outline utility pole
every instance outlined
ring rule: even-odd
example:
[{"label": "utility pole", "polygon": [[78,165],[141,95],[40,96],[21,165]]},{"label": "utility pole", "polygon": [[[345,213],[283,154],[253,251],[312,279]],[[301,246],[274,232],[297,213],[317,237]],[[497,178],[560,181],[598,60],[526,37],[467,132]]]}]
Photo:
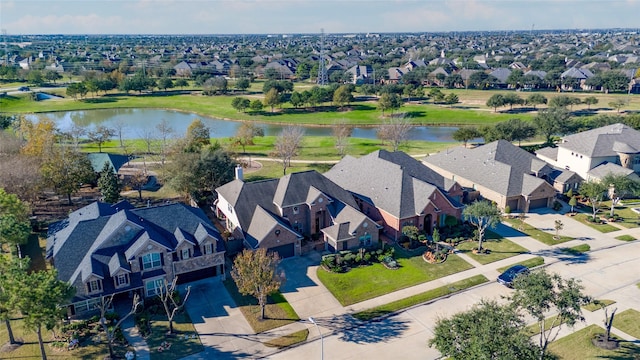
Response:
[{"label": "utility pole", "polygon": [[321,29],[321,41],[319,61],[318,75],[317,80],[317,84],[321,85],[325,85],[328,83],[326,65],[325,67],[324,50],[324,29]]},{"label": "utility pole", "polygon": [[6,29],[2,29],[1,31],[3,36],[4,47],[5,57],[5,66],[8,66],[8,59],[7,40],[7,31]]}]

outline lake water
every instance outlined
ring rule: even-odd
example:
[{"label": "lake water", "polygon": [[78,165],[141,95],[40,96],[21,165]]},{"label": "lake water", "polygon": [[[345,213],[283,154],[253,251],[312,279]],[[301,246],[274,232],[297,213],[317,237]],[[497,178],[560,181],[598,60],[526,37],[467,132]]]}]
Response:
[{"label": "lake water", "polygon": [[[194,119],[198,118],[202,120],[204,124],[210,128],[211,136],[217,138],[232,137],[242,122],[230,121],[201,116],[186,112],[154,109],[104,109],[100,110],[92,110],[46,113],[35,115],[29,115],[28,118],[35,120],[39,116],[44,116],[53,120],[61,131],[69,131],[74,124],[90,131],[99,125],[115,128],[120,124],[122,125],[123,139],[145,138],[148,133],[158,133],[156,126],[164,120],[168,122],[177,135],[185,134],[188,126]],[[458,127],[418,126],[412,129],[408,139],[438,142],[455,142],[450,136]],[[376,139],[376,129],[371,127],[354,127],[352,137]],[[305,126],[305,136],[332,136],[332,127],[315,127]],[[272,124],[260,123],[267,136],[274,136],[279,134],[285,126]]]}]

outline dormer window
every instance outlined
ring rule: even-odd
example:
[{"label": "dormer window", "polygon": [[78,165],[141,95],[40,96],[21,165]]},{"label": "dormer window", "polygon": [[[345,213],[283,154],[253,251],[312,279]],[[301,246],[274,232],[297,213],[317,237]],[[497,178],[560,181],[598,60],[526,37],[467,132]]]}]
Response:
[{"label": "dormer window", "polygon": [[102,289],[102,285],[100,280],[92,280],[87,283],[87,287],[89,292],[91,293],[101,291]]},{"label": "dormer window", "polygon": [[204,244],[203,247],[203,252],[205,255],[214,253],[213,252],[213,244]]},{"label": "dormer window", "polygon": [[160,267],[162,266],[161,254],[159,253],[148,253],[150,254],[145,254],[142,258],[142,266],[143,270],[148,270]]},{"label": "dormer window", "polygon": [[129,284],[129,278],[128,274],[124,273],[125,274],[120,274],[116,276],[115,281],[115,283],[116,287],[120,287],[125,286]]},{"label": "dormer window", "polygon": [[181,252],[181,256],[182,260],[185,260],[190,258],[190,249],[183,249]]}]

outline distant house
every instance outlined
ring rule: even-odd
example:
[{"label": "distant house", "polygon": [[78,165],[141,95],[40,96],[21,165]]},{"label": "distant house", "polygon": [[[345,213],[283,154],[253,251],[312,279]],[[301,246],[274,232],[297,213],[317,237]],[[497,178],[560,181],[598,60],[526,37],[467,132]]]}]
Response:
[{"label": "distant house", "polygon": [[527,152],[505,140],[499,140],[488,144],[471,149],[463,147],[458,147],[425,157],[423,163],[446,178],[454,180],[467,189],[465,201],[472,200],[477,192],[484,198],[495,202],[501,208],[508,206],[512,210],[520,210],[528,213],[531,209],[547,207],[551,205],[555,195],[555,188],[547,181],[556,169]]},{"label": "distant house", "polygon": [[[568,79],[574,79],[578,83],[580,88],[584,87],[586,79],[595,76],[589,69],[583,68],[576,68],[572,67],[567,70],[561,74],[561,78],[564,82]],[[572,89],[572,86],[567,86],[563,84],[563,88],[568,89]]]},{"label": "distant house", "polygon": [[576,172],[585,180],[598,179],[610,172],[628,175],[640,173],[640,132],[626,125],[619,123],[563,137],[556,148],[544,148],[537,151],[536,155],[541,159],[555,166]]},{"label": "distant house", "polygon": [[97,202],[72,212],[67,219],[50,225],[46,249],[46,258],[58,271],[59,279],[68,282],[77,289],[69,307],[69,315],[79,315],[93,311],[102,296],[113,295],[126,298],[136,291],[144,297],[155,297],[165,280],[171,282],[176,277],[182,283],[212,276],[224,276],[224,243],[219,233],[201,210],[180,204],[135,209],[129,202],[124,201],[113,205]]},{"label": "distant house", "polygon": [[87,156],[91,164],[94,171],[98,173],[101,172],[105,164],[110,165],[117,174],[120,168],[132,159],[128,156],[116,154],[104,153],[89,153]]},{"label": "distant house", "polygon": [[335,251],[361,247],[378,245],[378,227],[374,221],[358,210],[357,204],[351,194],[315,170],[285,175],[280,179],[246,182],[239,178],[216,189],[218,196],[215,210],[217,215],[225,220],[227,229],[234,239],[241,239],[245,247],[249,249],[264,248],[277,253],[283,258],[301,255],[303,251],[302,240],[322,239],[326,250]]},{"label": "distant house", "polygon": [[497,68],[489,73],[489,75],[494,77],[496,80],[496,82],[494,86],[501,88],[506,88],[508,84],[507,85],[507,80],[511,73],[511,70],[506,68]]},{"label": "distant house", "polygon": [[368,83],[372,83],[376,80],[373,79],[373,68],[369,65],[355,65],[346,71],[351,74],[351,79],[352,83],[358,85]]},{"label": "distant house", "polygon": [[175,71],[177,76],[187,77],[191,76],[193,71],[195,67],[185,61],[182,61],[174,66],[173,68]]},{"label": "distant house", "polygon": [[324,175],[353,194],[360,210],[384,226],[384,230],[389,237],[397,239],[406,225],[413,225],[430,234],[435,226],[443,226],[447,215],[460,219],[461,209],[462,187],[454,181],[447,179],[425,166],[417,160],[402,152],[391,152],[380,150],[359,158],[346,156]]}]

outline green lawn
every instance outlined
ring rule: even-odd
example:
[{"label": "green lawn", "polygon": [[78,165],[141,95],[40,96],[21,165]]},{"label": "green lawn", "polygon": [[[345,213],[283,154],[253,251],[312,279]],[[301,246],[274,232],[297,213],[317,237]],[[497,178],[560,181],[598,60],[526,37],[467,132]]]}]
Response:
[{"label": "green lawn", "polygon": [[634,236],[630,235],[621,235],[614,238],[623,241],[633,241],[637,240]]},{"label": "green lawn", "polygon": [[619,349],[613,350],[607,350],[598,348],[592,344],[591,339],[597,334],[604,334],[605,330],[599,326],[595,325],[591,325],[585,328],[567,336],[559,339],[549,345],[549,351],[563,359],[572,360],[595,359],[603,359],[632,360],[637,359],[640,355],[640,347],[634,346],[632,343],[623,341]]},{"label": "green lawn", "polygon": [[593,301],[586,305],[582,306],[585,310],[592,312],[602,309],[603,306],[608,306],[615,303],[615,301],[613,300],[603,299],[599,299],[594,301]]},{"label": "green lawn", "polygon": [[[622,206],[618,205],[620,206],[616,206],[614,212],[618,215],[624,219],[622,221],[618,221],[615,223],[627,228],[634,228],[640,226],[640,215],[632,210],[630,209],[637,206]],[[606,206],[608,207],[611,205],[607,201]]]},{"label": "green lawn", "polygon": [[396,248],[396,258],[401,268],[394,270],[390,270],[377,263],[370,266],[354,268],[346,273],[334,273],[326,271],[320,267],[317,272],[318,277],[340,303],[345,306],[383,295],[398,290],[429,281],[472,268],[470,264],[455,255],[449,255],[446,261],[441,264],[430,264],[424,261],[421,255],[411,257],[403,256],[402,251]]},{"label": "green lawn", "polygon": [[620,230],[620,229],[614,226],[607,224],[596,224],[589,221],[586,219],[591,215],[583,214],[577,214],[577,215],[573,217],[576,221],[577,220],[586,225],[603,233],[606,233],[615,231]]},{"label": "green lawn", "polygon": [[580,255],[590,250],[590,245],[586,244],[583,244],[568,248],[560,248],[559,250],[564,253],[571,255]]},{"label": "green lawn", "polygon": [[[174,328],[174,335],[169,338],[166,334],[169,328],[169,325],[165,315],[157,315],[153,317],[151,323],[152,331],[146,340],[149,347],[152,360],[170,360],[179,359],[191,354],[202,352],[204,348],[196,332],[191,320],[185,311],[180,314],[176,315],[173,326]],[[169,349],[158,350],[163,343],[170,344]]]},{"label": "green lawn", "polygon": [[299,331],[263,342],[264,345],[268,347],[284,348],[306,341],[309,334],[308,328],[303,330]]},{"label": "green lawn", "polygon": [[[551,330],[552,326],[555,328],[565,323],[557,320],[558,314],[545,319],[544,322],[544,327],[545,331]],[[524,331],[530,337],[540,333],[540,325],[537,321],[536,323],[530,325],[526,327]],[[555,334],[558,329],[551,331]]]},{"label": "green lawn", "polygon": [[397,311],[441,297],[449,295],[466,289],[489,281],[484,275],[477,275],[476,276],[462,280],[434,289],[418,294],[380,306],[353,314],[354,317],[360,320],[366,321]]},{"label": "green lawn", "polygon": [[614,320],[613,326],[618,329],[636,338],[636,339],[640,339],[640,312],[634,309],[629,309],[620,313],[616,313]]},{"label": "green lawn", "polygon": [[286,300],[282,294],[278,293],[269,296],[267,305],[265,309],[265,320],[260,319],[261,309],[254,297],[250,296],[245,296],[239,293],[234,281],[232,279],[228,279],[223,282],[225,287],[236,303],[239,307],[245,318],[255,332],[259,333],[286,325],[296,321],[300,320],[298,316],[294,310]]},{"label": "green lawn", "polygon": [[521,220],[510,218],[504,218],[503,221],[510,224],[513,228],[518,230],[535,239],[547,245],[553,245],[565,242],[574,239],[571,237],[561,235],[559,239],[555,239],[554,235],[536,228],[532,226],[525,222],[523,227]]},{"label": "green lawn", "polygon": [[529,268],[533,268],[544,264],[544,258],[537,256],[539,257],[536,257],[519,262],[508,265],[497,269],[497,271],[502,273],[503,272],[509,268],[515,265],[523,265]]},{"label": "green lawn", "polygon": [[468,241],[459,244],[456,248],[463,253],[471,257],[483,265],[528,252],[528,250],[509,240],[504,238],[489,238],[483,242],[482,247],[489,250],[490,254],[473,254],[472,250],[477,249],[478,245],[476,241]]}]

